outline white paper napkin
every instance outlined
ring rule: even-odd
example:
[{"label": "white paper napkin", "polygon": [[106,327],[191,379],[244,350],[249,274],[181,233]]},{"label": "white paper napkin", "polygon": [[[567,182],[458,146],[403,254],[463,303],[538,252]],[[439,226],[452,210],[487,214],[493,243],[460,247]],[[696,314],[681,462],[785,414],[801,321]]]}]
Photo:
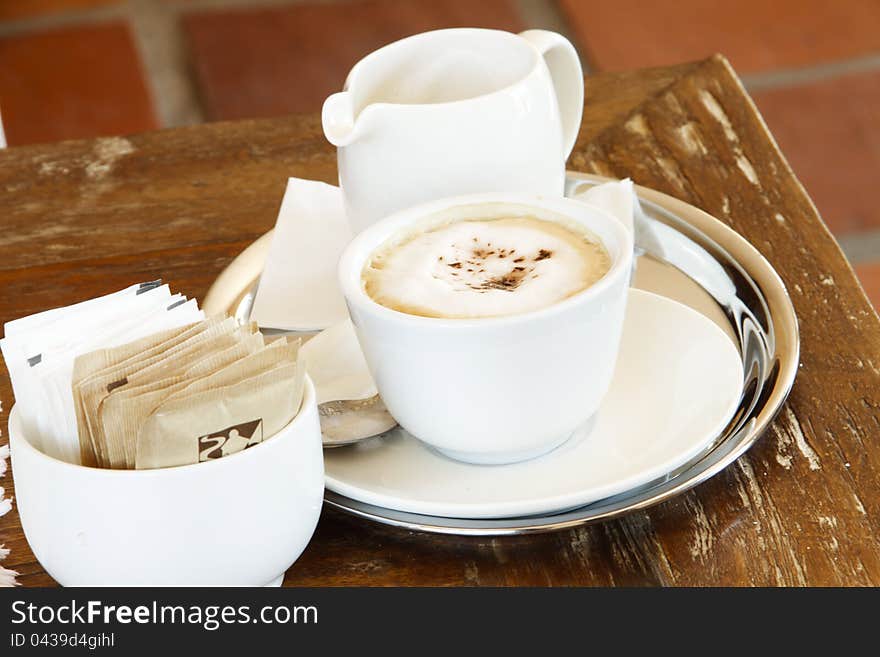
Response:
[{"label": "white paper napkin", "polygon": [[330,401],[367,399],[379,393],[370,373],[350,319],[345,320],[325,330],[304,344],[300,352],[305,359],[307,369],[316,390],[318,405]]},{"label": "white paper napkin", "polygon": [[572,193],[571,198],[600,208],[610,213],[620,220],[632,233],[634,229],[634,205],[638,202],[630,178],[618,181],[606,183],[587,188],[585,191]]},{"label": "white paper napkin", "polygon": [[320,330],[348,318],[347,310],[337,282],[336,268],[343,250],[353,236],[346,217],[341,190],[337,187],[320,182],[291,178],[288,183],[275,228],[266,263],[257,291],[251,317],[260,327],[290,330]]}]

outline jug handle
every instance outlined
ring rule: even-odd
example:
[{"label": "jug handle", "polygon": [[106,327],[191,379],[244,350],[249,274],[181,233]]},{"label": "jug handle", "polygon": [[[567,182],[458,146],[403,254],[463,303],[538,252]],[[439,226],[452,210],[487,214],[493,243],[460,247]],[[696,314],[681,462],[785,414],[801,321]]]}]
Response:
[{"label": "jug handle", "polygon": [[584,99],[584,78],[579,56],[570,41],[558,33],[546,30],[532,29],[518,35],[533,45],[542,55],[550,72],[557,96],[563,132],[563,140],[566,158],[570,155],[576,142],[581,123]]}]

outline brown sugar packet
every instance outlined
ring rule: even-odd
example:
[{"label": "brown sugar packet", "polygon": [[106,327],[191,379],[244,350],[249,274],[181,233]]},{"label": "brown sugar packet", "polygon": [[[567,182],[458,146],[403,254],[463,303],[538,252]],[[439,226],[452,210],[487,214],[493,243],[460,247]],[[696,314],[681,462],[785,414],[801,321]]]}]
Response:
[{"label": "brown sugar packet", "polygon": [[111,348],[98,350],[81,355],[75,359],[72,380],[72,391],[76,415],[82,465],[98,465],[81,397],[82,388],[92,377],[116,367],[123,367],[131,361],[150,357],[156,353],[160,353],[220,322],[220,318],[195,323],[149,335],[133,342]]},{"label": "brown sugar packet", "polygon": [[110,448],[101,417],[101,410],[105,399],[114,392],[128,390],[151,383],[156,383],[180,374],[193,364],[212,355],[239,344],[242,335],[251,335],[247,329],[236,328],[233,322],[230,333],[230,325],[224,321],[215,331],[209,330],[184,343],[180,344],[161,355],[133,365],[130,371],[115,371],[113,376],[107,376],[83,392],[83,399],[92,439],[97,451],[107,457],[105,467],[123,467],[119,465],[111,466],[108,454]]},{"label": "brown sugar packet", "polygon": [[[111,393],[100,408],[102,435],[113,435],[107,442],[111,445],[113,467],[120,467],[120,446],[126,468],[133,468],[136,448],[136,438],[140,423],[158,404],[191,386],[197,385],[220,372],[258,372],[267,367],[255,370],[249,363],[264,361],[269,364],[279,362],[285,352],[279,349],[280,345],[266,347],[261,332],[243,336],[233,347],[205,355],[183,371],[173,372],[171,377],[118,389],[115,396]],[[224,380],[238,380],[244,377],[240,374],[233,379],[227,374]]]},{"label": "brown sugar packet", "polygon": [[250,334],[243,334],[235,345],[226,349],[212,353],[186,367],[181,374],[191,382],[198,381],[239,362],[262,352],[269,348],[266,344],[264,337],[260,332]]},{"label": "brown sugar packet", "polygon": [[79,383],[78,388],[81,406],[87,432],[100,467],[110,467],[106,452],[106,442],[101,424],[98,420],[98,412],[102,400],[115,389],[126,385],[130,382],[143,382],[157,376],[162,377],[162,364],[169,362],[184,364],[200,357],[207,350],[218,348],[212,340],[221,340],[229,347],[235,342],[231,337],[238,329],[234,320],[206,320],[178,340],[158,345],[147,353],[133,356],[119,364],[98,372]]},{"label": "brown sugar packet", "polygon": [[193,381],[170,395],[166,401],[184,397],[213,388],[228,386],[279,366],[297,362],[301,342],[299,338],[287,341],[283,340],[277,340],[267,345],[265,349],[247,356],[209,374]]},{"label": "brown sugar packet", "polygon": [[[186,331],[143,352],[134,354],[120,362],[97,371],[83,379],[74,381],[74,395],[78,408],[78,429],[81,435],[87,434],[99,466],[106,467],[104,456],[101,451],[103,442],[100,435],[100,426],[97,422],[97,407],[101,399],[108,394],[107,386],[142,368],[168,354],[184,349],[193,344],[213,336],[233,331],[236,325],[234,322],[213,318],[198,323]],[[84,370],[89,366],[87,362],[79,366]]]},{"label": "brown sugar packet", "polygon": [[80,382],[97,372],[147,350],[154,346],[175,338],[191,329],[196,323],[185,326],[171,329],[147,336],[133,342],[115,348],[99,350],[78,356],[74,361],[74,365],[72,377],[72,392],[77,422],[81,464],[87,466],[93,467],[97,465],[97,461],[91,441],[80,396]]},{"label": "brown sugar packet", "polygon": [[[210,353],[183,371],[163,381],[170,383],[164,391],[168,396],[218,372],[234,366],[250,357],[266,351],[265,343],[261,333],[248,334],[243,332],[239,342],[231,347],[218,352]],[[137,432],[140,426],[134,424],[134,417],[122,434],[126,467],[134,468]],[[162,390],[162,381],[155,382],[156,390]],[[153,396],[148,395],[147,399],[153,399],[159,395]]]},{"label": "brown sugar packet", "polygon": [[137,441],[136,469],[148,469],[184,465],[218,458],[240,451],[270,438],[289,423],[296,416],[302,401],[305,370],[302,362],[285,364],[228,386],[206,390],[187,396],[168,400],[156,409],[145,422],[139,433]]},{"label": "brown sugar packet", "polygon": [[262,347],[264,343],[263,336],[256,329],[255,325],[248,325],[234,328],[231,332],[211,336],[185,347],[168,351],[160,357],[153,359],[144,366],[106,385],[113,389],[130,387],[163,380],[188,371],[192,366],[248,340],[251,347]]},{"label": "brown sugar packet", "polygon": [[249,327],[230,335],[216,336],[186,353],[182,352],[171,359],[176,363],[158,363],[141,372],[142,376],[131,379],[114,387],[100,402],[97,414],[110,468],[134,468],[135,440],[140,425],[153,409],[172,393],[186,386],[197,376],[203,376],[236,361],[249,353],[263,349],[262,334],[248,334]]}]

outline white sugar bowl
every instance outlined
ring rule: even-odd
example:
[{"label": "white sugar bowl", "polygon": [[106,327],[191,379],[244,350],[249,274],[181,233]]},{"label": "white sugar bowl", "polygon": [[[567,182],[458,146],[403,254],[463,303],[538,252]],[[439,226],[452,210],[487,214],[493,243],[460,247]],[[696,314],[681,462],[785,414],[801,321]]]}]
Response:
[{"label": "white sugar bowl", "polygon": [[322,444],[315,390],[307,379],[302,409],[284,429],[258,445],[216,460],[184,466],[150,470],[113,470],[79,466],[57,460],[35,449],[24,434],[17,410],[13,406],[8,425],[17,505],[26,538],[39,562],[56,581],[66,586],[115,585],[175,586],[179,585],[240,586],[281,585],[285,572],[304,551],[316,527],[322,506],[324,485]]}]

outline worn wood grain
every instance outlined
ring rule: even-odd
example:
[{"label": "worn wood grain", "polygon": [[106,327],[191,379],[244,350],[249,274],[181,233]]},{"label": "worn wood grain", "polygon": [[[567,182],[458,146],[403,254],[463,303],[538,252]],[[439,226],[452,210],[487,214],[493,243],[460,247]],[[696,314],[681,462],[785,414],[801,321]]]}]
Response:
[{"label": "worn wood grain", "polygon": [[[691,202],[727,222],[753,242],[782,274],[799,313],[802,335],[802,366],[788,406],[755,448],[720,475],[678,499],[615,521],[556,534],[492,539],[438,537],[371,525],[326,508],[312,543],[287,575],[287,585],[779,585],[880,585],[880,408],[880,323],[847,264],[726,61],[717,57],[690,65],[588,77],[585,120],[570,168],[626,177]],[[214,278],[239,251],[273,224],[288,175],[333,181],[335,177],[334,153],[324,141],[317,116],[296,116],[279,119],[215,124],[106,140],[73,142],[0,151],[0,321],[114,290],[135,281],[161,276],[191,295],[202,296]],[[0,519],[0,542],[12,551],[5,564],[19,572],[22,585],[53,584],[30,553],[14,510]],[[3,428],[12,397],[5,371],[0,378]]]},{"label": "worn wood grain", "polygon": [[[630,175],[638,182],[686,200],[721,218],[755,244],[782,275],[800,317],[802,348],[798,379],[786,408],[763,441],[721,476],[653,515],[663,547],[674,530],[688,537],[690,553],[681,544],[670,544],[664,551],[682,583],[702,583],[707,575],[719,583],[788,584],[876,584],[880,575],[880,509],[875,487],[880,480],[880,390],[877,365],[880,360],[880,324],[847,263],[785,161],[726,61],[718,56],[702,63],[590,141],[572,157],[573,167],[614,176]],[[692,561],[701,562],[706,573],[688,572]],[[663,511],[682,509],[671,517],[672,527]]]}]

